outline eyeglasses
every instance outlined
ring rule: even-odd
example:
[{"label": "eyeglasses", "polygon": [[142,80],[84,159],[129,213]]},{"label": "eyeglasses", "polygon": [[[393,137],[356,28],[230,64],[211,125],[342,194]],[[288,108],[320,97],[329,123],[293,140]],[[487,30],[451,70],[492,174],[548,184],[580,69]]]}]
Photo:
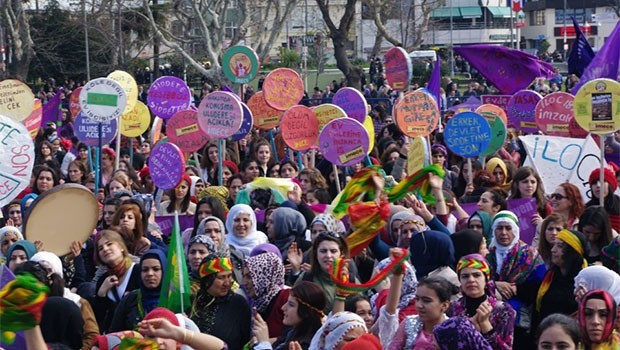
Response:
[{"label": "eyeglasses", "polygon": [[554,193],[550,195],[549,198],[556,200],[561,200],[567,198],[569,198],[558,193]]}]

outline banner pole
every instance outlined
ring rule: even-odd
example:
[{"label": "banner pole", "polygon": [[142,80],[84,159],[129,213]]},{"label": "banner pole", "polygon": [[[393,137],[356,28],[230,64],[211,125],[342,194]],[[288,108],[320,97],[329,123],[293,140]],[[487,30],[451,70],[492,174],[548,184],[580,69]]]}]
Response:
[{"label": "banner pole", "polygon": [[599,189],[600,187],[599,194],[599,198],[600,206],[604,208],[604,188],[605,184],[604,175],[605,165],[604,167],[605,159],[605,147],[604,140],[606,136],[607,135],[599,135],[600,142],[599,147],[600,145],[600,168]]},{"label": "banner pole", "polygon": [[270,141],[272,148],[275,162],[277,163],[279,162],[278,155],[276,147],[275,142],[273,131],[273,129],[272,129],[270,130],[269,131],[269,135]]},{"label": "banner pole", "polygon": [[333,164],[333,169],[335,177],[336,185],[336,187],[339,194],[342,190],[341,191],[341,186],[339,178],[338,169],[336,164]]}]

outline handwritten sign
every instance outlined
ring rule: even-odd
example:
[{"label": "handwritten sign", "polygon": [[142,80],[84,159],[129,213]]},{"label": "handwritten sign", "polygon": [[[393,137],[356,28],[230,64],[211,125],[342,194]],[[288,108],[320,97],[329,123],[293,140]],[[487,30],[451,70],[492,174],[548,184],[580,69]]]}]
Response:
[{"label": "handwritten sign", "polygon": [[526,133],[534,133],[538,131],[538,126],[536,125],[535,112],[536,105],[542,98],[542,96],[536,92],[531,90],[521,90],[514,94],[510,99],[507,108],[507,114],[509,121],[509,123],[518,129]]},{"label": "handwritten sign", "polygon": [[234,142],[238,141],[244,138],[251,132],[253,125],[253,117],[252,112],[246,104],[242,102],[243,116],[243,120],[241,126],[237,132],[231,136],[231,140]]},{"label": "handwritten sign", "polygon": [[265,100],[263,91],[258,91],[247,101],[247,107],[251,110],[253,118],[253,126],[261,130],[269,130],[278,126],[282,112],[268,105]]},{"label": "handwritten sign", "polygon": [[148,109],[145,104],[140,101],[136,101],[134,108],[130,111],[124,113],[121,117],[121,128],[120,133],[127,137],[137,137],[141,135],[148,129],[150,122],[150,113]]},{"label": "handwritten sign", "polygon": [[[99,145],[99,123],[96,122],[86,117],[84,113],[80,113],[74,120],[74,128],[75,136],[82,142],[88,146],[94,147]],[[101,123],[101,137],[103,145],[110,143],[116,136],[118,129],[118,123],[116,119],[112,119]]]},{"label": "handwritten sign", "polygon": [[343,87],[336,92],[332,100],[332,104],[339,106],[344,110],[348,117],[352,118],[362,123],[363,123],[366,118],[368,113],[367,108],[367,102],[361,92],[354,88],[348,87]]},{"label": "handwritten sign", "polygon": [[201,102],[197,112],[198,124],[202,131],[211,139],[221,139],[229,137],[240,129],[243,118],[243,113],[240,101],[231,93],[223,91],[216,91],[207,95]]},{"label": "handwritten sign", "polygon": [[79,100],[79,96],[82,89],[82,87],[79,87],[72,92],[69,99],[69,108],[71,115],[75,118],[80,113],[81,109]]},{"label": "handwritten sign", "polygon": [[0,114],[8,117],[17,121],[21,121],[28,117],[34,106],[34,95],[29,86],[19,80],[11,79],[0,81]]},{"label": "handwritten sign", "polygon": [[0,207],[4,206],[19,195],[25,188],[29,186],[34,162],[34,143],[28,131],[24,125],[11,118],[0,115],[0,151]]},{"label": "handwritten sign", "polygon": [[26,128],[30,134],[33,140],[36,136],[40,128],[42,120],[42,105],[41,100],[35,99],[34,107],[29,117],[22,121]]},{"label": "handwritten sign", "polygon": [[310,108],[301,105],[297,105],[290,108],[284,113],[280,122],[280,127],[283,139],[290,148],[296,151],[307,151],[311,146],[315,145],[319,134],[318,127],[318,121]]},{"label": "handwritten sign", "polygon": [[416,137],[411,140],[410,148],[407,154],[407,174],[413,174],[418,171],[422,169],[428,162],[428,158],[427,145],[425,138],[421,137]]},{"label": "handwritten sign", "polygon": [[351,166],[363,160],[368,152],[369,142],[369,137],[363,125],[359,122],[351,118],[342,118],[328,122],[319,135],[319,147],[324,157],[332,163],[337,165],[346,166]]},{"label": "handwritten sign", "polygon": [[511,95],[482,95],[481,98],[481,103],[484,104],[490,104],[495,105],[501,108],[507,113],[507,109],[508,103],[511,97]]},{"label": "handwritten sign", "polygon": [[109,74],[107,77],[117,82],[122,87],[125,92],[127,96],[127,103],[125,108],[124,113],[128,113],[133,110],[138,100],[138,87],[136,82],[134,78],[128,73],[120,70],[116,70]]},{"label": "handwritten sign", "polygon": [[153,114],[165,120],[169,119],[177,112],[190,108],[192,97],[191,90],[183,80],[172,76],[163,76],[154,81],[147,94],[147,105]]},{"label": "handwritten sign", "polygon": [[167,123],[167,135],[170,142],[176,145],[184,152],[195,152],[205,145],[209,139],[199,127],[198,123],[197,112],[192,110],[184,110],[176,113]]},{"label": "handwritten sign", "polygon": [[258,72],[260,66],[258,57],[255,51],[249,47],[245,46],[234,46],[227,49],[223,57],[223,64],[222,69],[227,78],[236,84],[246,84],[253,80]]},{"label": "handwritten sign", "polygon": [[263,85],[264,97],[267,104],[277,110],[284,111],[296,104],[304,97],[304,87],[302,79],[296,71],[288,68],[277,68],[269,73],[265,78]]},{"label": "handwritten sign", "polygon": [[387,80],[392,88],[395,90],[405,90],[409,85],[412,74],[412,68],[411,59],[406,51],[403,48],[397,47],[389,49],[385,56],[385,71]]},{"label": "handwritten sign", "polygon": [[[504,111],[499,107],[491,104],[487,104],[479,107],[476,112],[485,118],[491,128],[491,140],[489,146],[479,155],[486,156],[493,154],[503,147],[506,139],[506,135],[507,131],[505,122],[506,118]],[[502,114],[504,118],[501,118]]]},{"label": "handwritten sign", "polygon": [[574,105],[574,116],[580,126],[584,129],[593,133],[601,135],[611,133],[620,129],[620,83],[610,79],[595,79],[584,84],[579,90],[575,96]]},{"label": "handwritten sign", "polygon": [[150,174],[155,185],[164,190],[170,190],[176,187],[180,181],[184,171],[184,159],[181,150],[175,145],[171,143],[160,143],[154,147],[150,154],[148,163],[150,171]]},{"label": "handwritten sign", "polygon": [[122,86],[112,79],[106,78],[98,78],[90,81],[83,87],[80,93],[80,102],[81,112],[88,118],[95,122],[106,122],[114,119],[118,119],[123,113],[127,103],[127,96]]},{"label": "handwritten sign", "polygon": [[571,94],[563,92],[556,92],[545,96],[537,104],[535,110],[536,123],[539,129],[546,135],[570,137],[569,124],[574,117],[573,110],[573,106],[574,98]]},{"label": "handwritten sign", "polygon": [[473,112],[464,112],[456,115],[447,123],[445,131],[445,140],[447,147],[455,153],[464,157],[472,157],[480,155],[489,146],[491,139],[491,128],[485,117]]},{"label": "handwritten sign", "polygon": [[340,107],[333,104],[326,103],[316,106],[312,110],[316,117],[318,121],[319,127],[319,132],[324,128],[326,124],[333,120],[347,117],[346,112]]},{"label": "handwritten sign", "polygon": [[411,137],[426,136],[430,134],[433,130],[437,128],[440,118],[440,114],[435,99],[429,94],[422,91],[414,91],[404,95],[400,102],[395,107],[395,113],[397,126],[406,136]]}]

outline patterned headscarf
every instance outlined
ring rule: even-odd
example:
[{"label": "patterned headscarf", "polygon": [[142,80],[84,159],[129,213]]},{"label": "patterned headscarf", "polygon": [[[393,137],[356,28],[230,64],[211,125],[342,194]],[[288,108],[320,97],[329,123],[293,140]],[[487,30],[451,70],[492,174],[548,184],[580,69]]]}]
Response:
[{"label": "patterned headscarf", "polygon": [[190,248],[193,244],[199,243],[204,245],[207,249],[210,255],[211,254],[218,252],[217,251],[215,244],[212,239],[208,236],[203,234],[198,234],[192,238],[189,243],[187,247],[187,252],[189,256],[189,252]]},{"label": "patterned headscarf", "polygon": [[329,214],[320,214],[316,216],[315,216],[311,223],[310,228],[316,223],[323,224],[321,225],[325,226],[328,232],[336,232],[341,233],[339,229],[339,226],[336,219],[333,215]]},{"label": "patterned headscarf", "polygon": [[340,312],[330,316],[318,331],[317,331],[312,339],[309,350],[334,350],[336,347],[342,340],[348,331],[357,327],[361,328],[367,333],[367,329],[364,320],[357,314],[350,312]]},{"label": "patterned headscarf", "polygon": [[126,338],[134,338],[143,339],[142,335],[136,331],[123,331],[102,335],[95,337],[94,341],[93,346],[97,346],[101,350],[113,350],[118,348],[122,340]]},{"label": "patterned headscarf", "polygon": [[202,235],[206,235],[205,230],[205,226],[207,222],[212,221],[217,222],[220,229],[220,244],[216,246],[217,252],[224,255],[229,255],[229,248],[226,242],[226,229],[224,223],[218,218],[214,216],[208,216],[199,223],[196,234],[197,236]]},{"label": "patterned headscarf", "polygon": [[226,257],[220,257],[214,254],[211,254],[203,259],[199,267],[199,275],[201,279],[220,272],[228,271],[232,271],[233,267],[230,258]]},{"label": "patterned headscarf", "polygon": [[201,192],[197,194],[198,200],[208,196],[215,197],[222,205],[225,210],[228,210],[228,207],[226,201],[230,195],[229,190],[224,186],[211,186],[204,188]]},{"label": "patterned headscarf", "polygon": [[578,319],[584,335],[584,339],[588,345],[592,343],[588,337],[588,333],[586,327],[586,317],[585,312],[587,301],[591,299],[599,299],[604,301],[608,310],[608,314],[605,323],[602,338],[603,342],[608,341],[613,332],[616,319],[616,311],[617,307],[613,298],[610,294],[603,290],[594,290],[587,293],[583,298],[580,303],[578,311]]},{"label": "patterned headscarf", "polygon": [[273,253],[268,252],[245,259],[245,263],[248,270],[254,287],[255,295],[253,298],[253,304],[259,312],[264,312],[267,308],[273,298],[277,296],[284,284],[285,269],[281,260],[278,256]]},{"label": "patterned headscarf", "polygon": [[473,268],[479,270],[484,273],[487,282],[491,279],[491,270],[489,265],[485,258],[478,254],[470,254],[465,256],[464,256],[458,261],[457,266],[457,274],[461,275],[460,274],[461,270],[465,268]]},{"label": "patterned headscarf", "polygon": [[453,317],[444,321],[434,328],[433,333],[440,349],[445,350],[492,350],[492,348],[487,341],[477,329],[473,325],[469,319],[464,317]]},{"label": "patterned headscarf", "polygon": [[[403,280],[401,288],[401,295],[400,300],[398,306],[399,309],[403,309],[408,306],[410,302],[414,299],[416,294],[418,282],[413,266],[407,261],[404,265],[405,265]],[[392,258],[388,257],[377,264],[376,268],[380,271],[386,267],[391,263],[391,259]]]},{"label": "patterned headscarf", "polygon": [[514,237],[512,241],[509,245],[505,246],[499,245],[497,241],[494,236],[492,246],[496,247],[497,272],[501,271],[503,266],[504,261],[509,251],[518,243],[520,238],[520,234],[519,221],[516,215],[510,211],[506,210],[497,213],[493,219],[492,228],[491,228],[493,233],[495,236],[495,230],[499,223],[507,223],[511,226]]}]

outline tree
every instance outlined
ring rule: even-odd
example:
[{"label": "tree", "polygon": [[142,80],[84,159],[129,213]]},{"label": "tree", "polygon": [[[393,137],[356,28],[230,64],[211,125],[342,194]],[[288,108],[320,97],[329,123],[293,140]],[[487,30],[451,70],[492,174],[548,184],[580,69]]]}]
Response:
[{"label": "tree", "polygon": [[[271,49],[280,35],[283,25],[300,0],[175,0],[172,7],[158,9],[167,13],[170,22],[183,24],[181,30],[173,31],[172,26],[156,21],[153,9],[148,0],[143,0],[144,15],[155,35],[163,45],[168,47],[182,55],[187,62],[209,80],[221,84],[227,81],[223,73],[221,59],[226,48],[243,42],[255,50],[261,62],[268,57]],[[201,63],[210,60],[211,65],[209,70]],[[199,48],[198,52],[191,52],[190,47]],[[226,27],[231,22],[235,23],[235,28]]]},{"label": "tree", "polygon": [[8,76],[16,78],[25,81],[28,75],[29,66],[31,61],[35,56],[34,43],[31,37],[30,30],[29,17],[24,6],[26,3],[21,0],[4,0],[1,5],[2,15],[2,19],[6,26],[9,54],[11,58],[8,67]]},{"label": "tree", "polygon": [[334,47],[334,55],[339,69],[346,77],[348,85],[361,90],[361,79],[363,72],[362,68],[353,64],[349,59],[347,53],[348,35],[352,26],[356,10],[357,0],[346,0],[344,12],[337,26],[331,18],[330,11],[329,0],[316,0],[320,11],[327,28]]}]

